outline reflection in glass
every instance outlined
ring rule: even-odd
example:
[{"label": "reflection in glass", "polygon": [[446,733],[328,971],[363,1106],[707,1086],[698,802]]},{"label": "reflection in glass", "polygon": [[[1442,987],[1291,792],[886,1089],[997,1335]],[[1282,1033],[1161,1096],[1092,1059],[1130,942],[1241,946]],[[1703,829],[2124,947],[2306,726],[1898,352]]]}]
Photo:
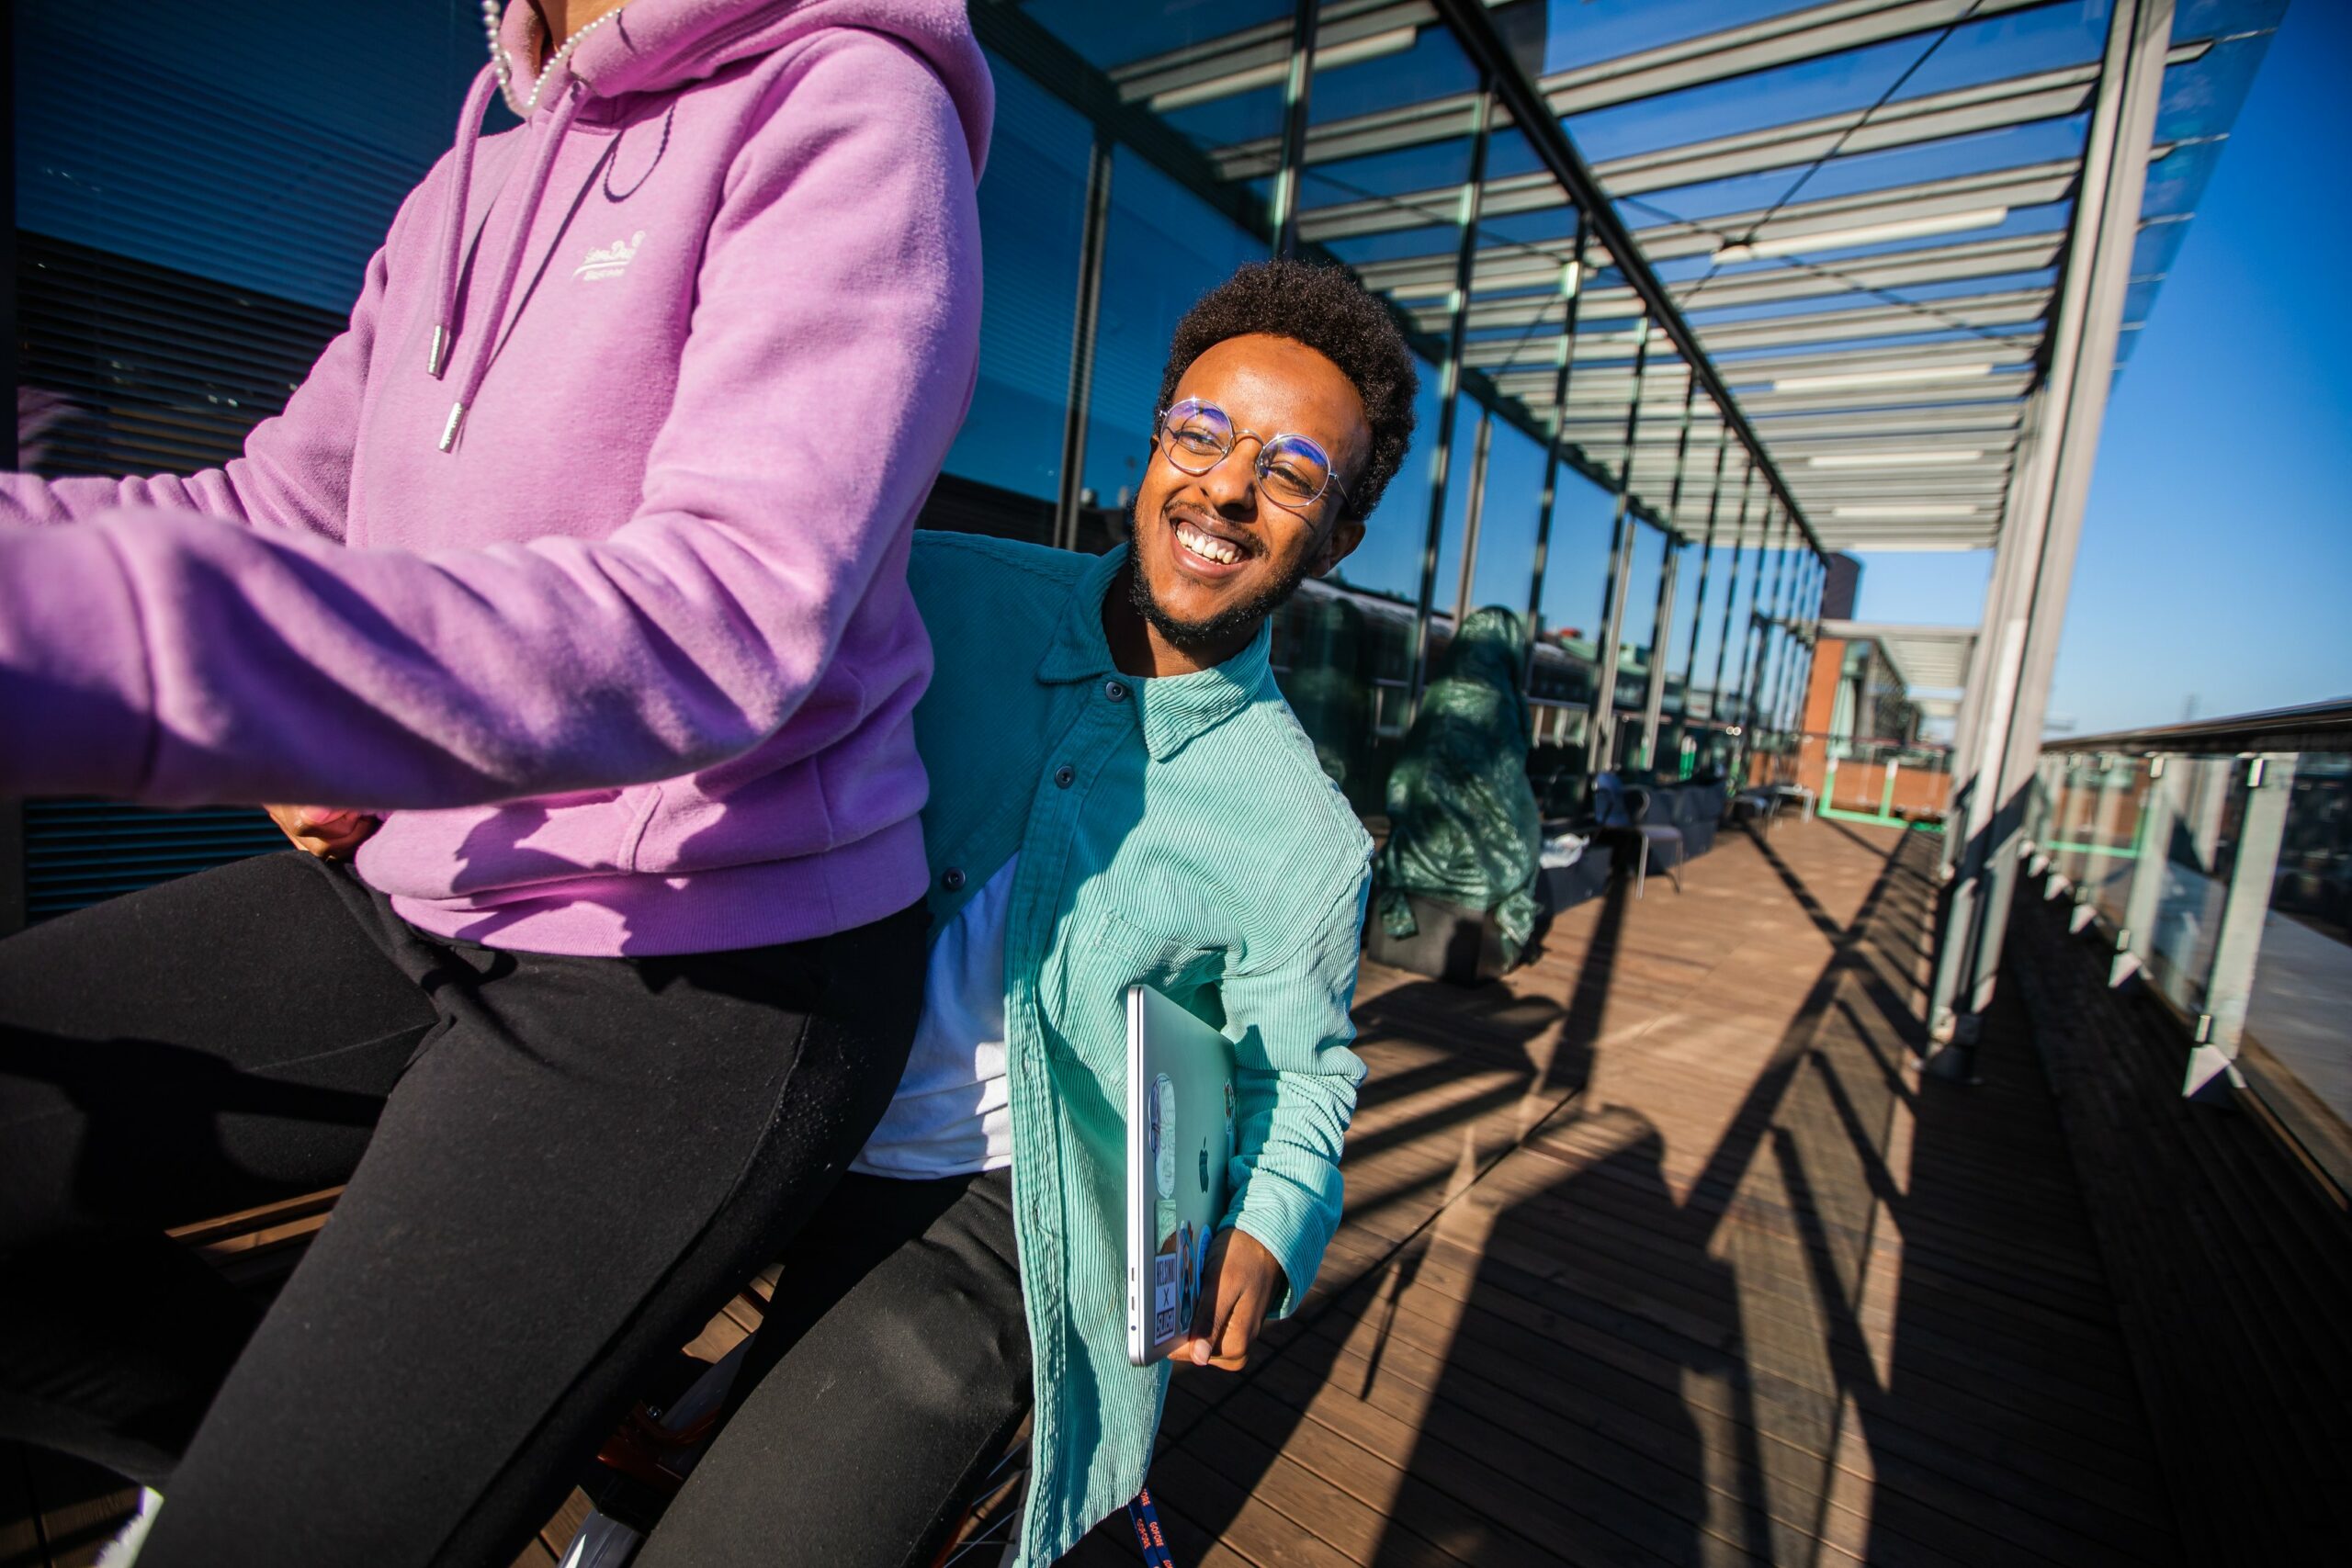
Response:
[{"label": "reflection in glass", "polygon": [[1168,344],[1177,321],[1197,299],[1247,262],[1263,259],[1264,243],[1244,231],[1124,145],[1114,156],[1083,476],[1087,504],[1125,509],[1132,500],[1149,453],[1149,438]]},{"label": "reflection in glass", "polygon": [[978,377],[969,413],[945,461],[945,472],[1046,501],[1057,495],[1069,378],[1074,314],[1091,132],[1084,118],[1000,59],[989,60],[998,94],[989,164],[978,192],[982,247],[990,261],[983,299]]}]

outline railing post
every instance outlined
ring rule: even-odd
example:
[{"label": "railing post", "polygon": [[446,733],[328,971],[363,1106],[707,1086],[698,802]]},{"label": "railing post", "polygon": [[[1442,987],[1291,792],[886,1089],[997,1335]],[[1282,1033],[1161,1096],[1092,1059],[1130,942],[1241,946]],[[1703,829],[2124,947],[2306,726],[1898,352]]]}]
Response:
[{"label": "railing post", "polygon": [[2234,1065],[2242,1041],[2292,790],[2296,759],[2293,753],[2260,753],[2240,760],[2248,789],[2236,839],[2234,859],[2207,984],[2206,1004],[2182,1090],[2189,1098],[2207,1099],[2220,1094],[2222,1082],[2233,1088],[2244,1083]]}]

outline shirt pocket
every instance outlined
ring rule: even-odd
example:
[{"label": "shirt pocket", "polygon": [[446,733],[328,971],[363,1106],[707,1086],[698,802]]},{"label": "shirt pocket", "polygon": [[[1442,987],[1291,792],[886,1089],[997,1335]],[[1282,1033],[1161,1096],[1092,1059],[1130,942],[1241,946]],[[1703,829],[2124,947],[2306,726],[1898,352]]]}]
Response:
[{"label": "shirt pocket", "polygon": [[1125,998],[1129,986],[1147,983],[1214,1026],[1221,1026],[1222,1012],[1215,987],[1224,973],[1226,947],[1203,934],[1166,932],[1106,908],[1083,928],[1083,938],[1066,951],[1063,1018],[1069,1025],[1069,1049],[1091,1043],[1088,1022],[1106,1020],[1100,1048],[1115,1056],[1123,1074],[1125,1055]]}]

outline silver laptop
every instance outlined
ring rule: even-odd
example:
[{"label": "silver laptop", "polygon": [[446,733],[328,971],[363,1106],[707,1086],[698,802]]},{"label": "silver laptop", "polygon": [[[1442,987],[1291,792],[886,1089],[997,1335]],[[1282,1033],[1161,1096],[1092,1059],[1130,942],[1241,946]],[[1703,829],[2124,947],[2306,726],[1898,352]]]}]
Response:
[{"label": "silver laptop", "polygon": [[1127,1196],[1128,1353],[1131,1363],[1142,1367],[1162,1359],[1189,1328],[1199,1294],[1207,1244],[1228,1202],[1227,1171],[1235,1143],[1234,1066],[1230,1045],[1224,1036],[1146,984],[1128,989]]}]

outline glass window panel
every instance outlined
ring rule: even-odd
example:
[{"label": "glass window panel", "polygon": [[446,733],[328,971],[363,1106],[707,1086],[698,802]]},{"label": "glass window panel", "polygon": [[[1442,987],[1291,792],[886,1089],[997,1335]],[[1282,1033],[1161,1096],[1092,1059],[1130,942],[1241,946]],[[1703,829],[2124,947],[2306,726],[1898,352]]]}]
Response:
[{"label": "glass window panel", "polygon": [[1645,701],[1651,644],[1657,625],[1657,600],[1667,548],[1666,535],[1657,528],[1633,518],[1632,559],[1620,639],[1619,704],[1639,708]]},{"label": "glass window panel", "polygon": [[1805,8],[1819,0],[1587,0],[1582,5],[1552,6],[1544,70],[1547,74],[1579,68]]},{"label": "glass window panel", "polygon": [[2288,0],[2180,0],[2176,12],[2174,39],[2184,41],[2275,28],[2286,12]]},{"label": "glass window panel", "polygon": [[1749,537],[1740,557],[1726,609],[1729,616],[1713,668],[1721,673],[1718,687],[1727,716],[1744,720],[1746,714],[1747,671],[1752,659],[1751,623],[1756,605],[1759,569],[1764,560],[1755,536],[1760,533],[1760,504],[1750,505],[1748,526]]},{"label": "glass window panel", "polygon": [[[1415,400],[1416,426],[1408,451],[1367,524],[1364,541],[1334,572],[1332,581],[1411,606],[1418,601],[1430,500],[1431,466],[1438,432],[1440,405],[1438,367],[1416,359],[1420,385]],[[1441,579],[1441,604],[1451,605]]]},{"label": "glass window panel", "polygon": [[2106,0],[2078,0],[2074,4],[2052,6],[1961,24],[1945,31],[1916,34],[1569,117],[1565,123],[1589,158],[1597,161],[1683,145],[1845,111],[1865,109],[1885,96],[1916,97],[2098,59],[2104,39]]},{"label": "glass window panel", "polygon": [[[1687,587],[1678,592],[1688,607],[1678,613],[1685,625],[1675,639],[1681,649],[1686,688],[1691,692],[1713,694],[1717,649],[1723,645],[1723,610],[1731,592],[1731,546],[1720,542],[1711,550],[1696,550],[1686,559],[1683,570]],[[1725,510],[1736,510],[1736,483],[1729,487]],[[1694,713],[1712,712],[1711,704],[1703,697],[1691,706]]]},{"label": "glass window panel", "polygon": [[[1131,502],[1149,452],[1149,433],[1169,342],[1177,321],[1199,298],[1245,263],[1263,258],[1263,244],[1123,145],[1114,153],[1083,477],[1083,487],[1095,492],[1097,504],[1124,508]],[[991,288],[1007,270],[1001,264],[991,267]]]},{"label": "glass window panel", "polygon": [[2218,39],[2200,58],[2167,68],[2153,140],[2159,143],[2226,134],[2240,111],[2272,36],[2268,31],[2227,30],[2239,36],[2223,36],[2218,32],[2183,33],[2185,13],[2177,13],[2175,38]]},{"label": "glass window panel", "polygon": [[1667,672],[1662,690],[1662,713],[1678,716],[1685,712],[1686,684],[1684,671],[1697,573],[1702,551],[1698,545],[1686,541],[1669,547],[1676,567],[1676,587],[1668,622],[1655,627],[1645,662],[1651,670],[1662,667]]},{"label": "glass window panel", "polygon": [[949,473],[1046,500],[1057,495],[1068,392],[1087,173],[1092,137],[1086,120],[1014,68],[991,57],[998,103],[989,164],[978,194],[983,246],[989,264],[981,327],[979,377],[970,412],[944,464]]},{"label": "glass window panel", "polygon": [[1222,0],[1211,6],[1189,0],[1105,6],[1095,0],[1026,0],[1022,8],[1032,18],[1091,63],[1115,74],[1216,39],[1230,39],[1237,53],[1274,30],[1285,48],[1295,7],[1288,0]]},{"label": "glass window panel", "polygon": [[2149,164],[2143,199],[2143,220],[2185,218],[2195,210],[2226,146],[2225,141],[2180,145]]},{"label": "glass window panel", "polygon": [[1474,574],[1472,605],[1500,604],[1524,618],[1527,611],[1535,538],[1539,521],[1544,445],[1510,421],[1498,418],[1495,423],[1488,468],[1478,560]]},{"label": "glass window panel", "polygon": [[[1445,27],[1432,20],[1420,22],[1411,46],[1340,66],[1317,70],[1308,103],[1311,123],[1321,125],[1404,105],[1474,92],[1477,85],[1477,73]],[[1329,6],[1321,27],[1329,27]]]},{"label": "glass window panel", "polygon": [[[1468,176],[1474,147],[1466,111],[1456,123],[1457,133],[1439,140],[1309,164],[1300,183],[1301,232],[1352,264],[1419,254],[1450,254],[1455,245],[1459,189]],[[1432,22],[1420,25],[1410,48],[1316,73],[1309,99],[1310,129],[1419,102],[1470,93],[1476,88],[1476,73],[1446,28]]]},{"label": "glass window panel", "polygon": [[[13,6],[15,112],[17,225],[53,237],[342,314],[347,311],[403,197],[449,147],[458,107],[485,58],[480,8],[247,6],[234,23],[213,6],[145,6],[130,26],[121,8],[62,0],[19,0]],[[512,128],[514,118],[498,106],[485,121],[485,133]],[[271,70],[254,70],[255,41],[267,38]]]},{"label": "glass window panel", "polygon": [[[1468,503],[1473,482],[1477,429],[1481,412],[1478,404],[1465,394],[1457,396],[1452,456],[1449,463],[1445,514],[1441,538],[1432,604],[1434,615],[1450,617],[1457,597],[1463,551],[1465,541]],[[1432,423],[1426,437],[1433,443],[1438,433]]]},{"label": "glass window panel", "polygon": [[1600,614],[1609,561],[1611,527],[1616,503],[1614,493],[1566,463],[1558,470],[1554,518],[1542,602],[1543,636],[1563,653],[1563,698],[1589,704],[1595,688],[1592,675],[1601,627]]}]

